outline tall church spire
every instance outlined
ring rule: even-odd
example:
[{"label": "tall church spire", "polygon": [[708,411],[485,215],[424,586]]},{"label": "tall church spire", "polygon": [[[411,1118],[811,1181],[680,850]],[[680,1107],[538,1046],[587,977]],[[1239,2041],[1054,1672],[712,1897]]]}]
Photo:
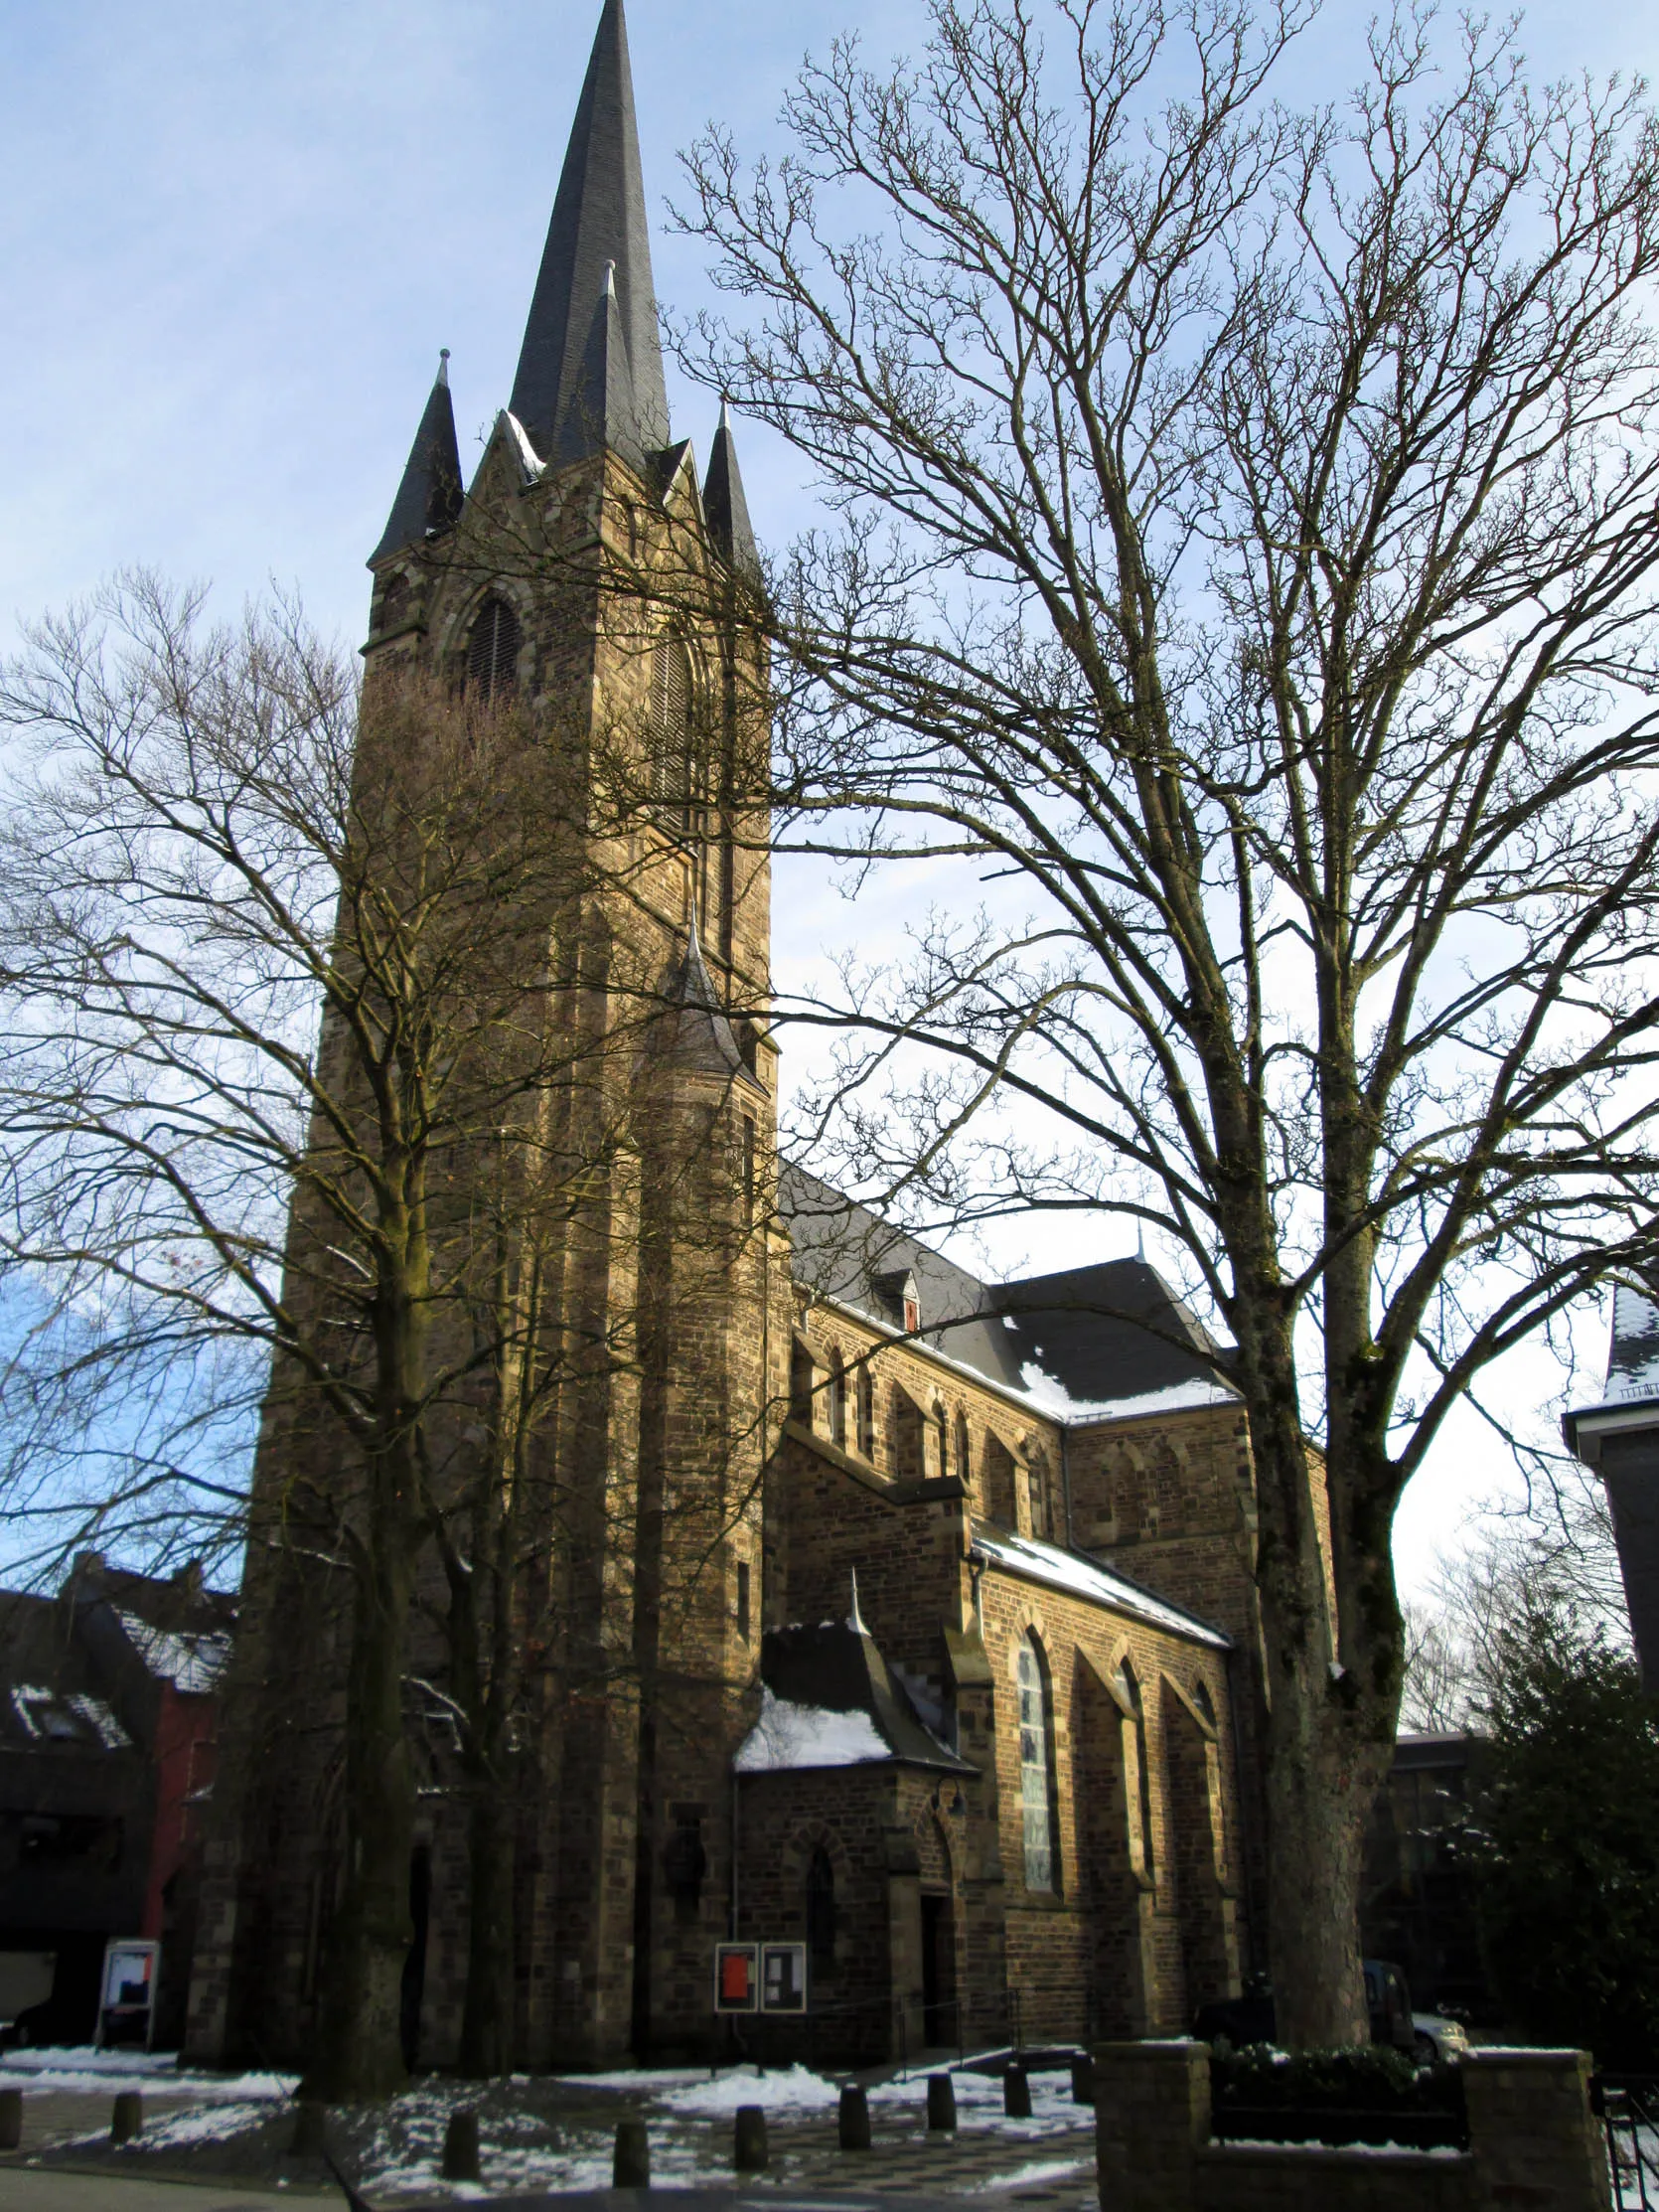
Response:
[{"label": "tall church spire", "polygon": [[437,376],[425,405],[383,535],[370,558],[369,566],[453,525],[462,508],[462,489],[460,459],[448,379],[448,348],[442,349]]},{"label": "tall church spire", "polygon": [[668,445],[670,429],[651,264],[644,190],[622,0],[605,0],[566,154],[509,405],[542,452],[559,447],[564,458],[581,429],[565,434],[565,418],[584,381],[583,364],[594,331],[594,303],[601,298],[607,260],[614,263],[615,315],[626,349],[639,447],[647,451]]}]

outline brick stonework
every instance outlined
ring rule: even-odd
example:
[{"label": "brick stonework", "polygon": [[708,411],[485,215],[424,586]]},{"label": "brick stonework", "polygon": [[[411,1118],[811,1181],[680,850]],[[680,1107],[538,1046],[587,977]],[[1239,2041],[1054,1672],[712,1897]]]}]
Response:
[{"label": "brick stonework", "polygon": [[[1261,1921],[1260,1640],[1253,1599],[1254,1484],[1245,1424],[1230,1405],[1063,1425],[1029,1399],[794,1283],[772,1192],[779,1060],[763,1029],[769,988],[770,892],[765,815],[743,805],[742,761],[764,747],[763,658],[735,627],[686,462],[662,487],[609,453],[528,481],[510,431],[498,426],[454,529],[385,559],[376,572],[367,683],[409,664],[457,679],[487,594],[509,600],[523,630],[516,691],[570,808],[574,889],[546,913],[513,915],[582,1078],[563,1105],[558,1142],[585,1173],[552,1266],[545,1324],[566,1364],[533,1468],[548,1504],[542,1573],[522,1607],[528,1690],[516,1811],[517,2056],[526,2066],[727,2049],[710,2009],[712,1946],[727,1935],[799,1937],[815,1851],[832,1868],[835,1948],[819,1973],[813,2049],[869,2058],[925,2041],[1178,2032],[1204,1999],[1236,1992]],[[350,1489],[350,1458],[281,1373],[266,1406],[191,2009],[189,2052],[203,2061],[293,2065],[306,2055],[339,1874],[341,1727],[349,1633],[346,1581],[288,1515],[302,1471],[322,1497]],[[845,1616],[855,1570],[863,1619],[922,1716],[976,1771],[959,1781],[918,1765],[732,1777],[732,1755],[756,1717],[762,1628]],[[463,1790],[440,1704],[413,1714],[421,1794],[411,1894],[427,1898],[418,1978],[420,2062],[455,2058],[464,1996],[468,1896]],[[690,813],[618,801],[646,784],[656,646],[669,622],[685,641],[705,757],[723,763]],[[1221,1641],[977,1556],[975,1530],[1004,1530],[1115,1566],[1224,1633]],[[692,917],[746,1063],[740,1070],[681,1052],[670,985],[683,972]],[[1028,1883],[1018,1685],[1021,1647],[1034,1652],[1045,1698],[1050,1878]],[[442,1685],[441,1579],[431,1563],[409,1674]],[[767,2026],[783,2050],[807,2031]]]},{"label": "brick stonework", "polygon": [[1473,2051],[1461,2062],[1471,2147],[1464,2153],[1235,2144],[1210,2141],[1210,2053],[1204,2044],[1174,2042],[1102,2044],[1095,2052],[1097,2150],[1101,2203],[1117,2212],[1607,2212],[1611,2202],[1600,2132],[1589,2109],[1589,2055],[1573,2051]]}]

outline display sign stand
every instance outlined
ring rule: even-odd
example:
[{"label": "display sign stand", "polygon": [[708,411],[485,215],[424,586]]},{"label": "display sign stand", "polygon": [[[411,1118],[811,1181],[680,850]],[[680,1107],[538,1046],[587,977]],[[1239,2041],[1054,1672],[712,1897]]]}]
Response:
[{"label": "display sign stand", "polygon": [[141,1939],[112,1939],[106,1944],[94,2040],[97,2049],[116,2043],[128,2045],[138,2040],[141,2031],[143,2049],[150,2050],[153,2041],[160,1946],[158,1941]]}]

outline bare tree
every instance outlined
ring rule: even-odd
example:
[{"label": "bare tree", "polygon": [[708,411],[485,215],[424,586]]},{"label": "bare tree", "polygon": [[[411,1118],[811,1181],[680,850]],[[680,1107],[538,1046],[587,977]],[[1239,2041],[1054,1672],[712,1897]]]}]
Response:
[{"label": "bare tree", "polygon": [[[1267,1696],[1270,1950],[1285,2037],[1321,2045],[1364,2036],[1356,1910],[1363,1818],[1390,1761],[1404,1660],[1389,1538],[1398,1499],[1482,1371],[1652,1240],[1655,905],[1656,348],[1645,305],[1659,243],[1659,140],[1639,86],[1528,88],[1511,32],[1469,22],[1436,49],[1424,15],[1382,22],[1348,99],[1298,114],[1274,99],[1275,73],[1312,6],[934,0],[925,58],[874,72],[843,42],[788,99],[789,157],[747,173],[723,134],[692,150],[684,229],[706,240],[741,320],[683,332],[682,358],[813,463],[834,514],[772,577],[788,845],[866,866],[935,859],[950,887],[909,963],[796,1012],[854,1030],[816,1124],[848,1172],[937,1215],[1137,1213],[1230,1330],[1253,1440]],[[1327,1603],[1316,1487],[1327,1491],[1334,1612]]]},{"label": "bare tree", "polygon": [[[249,1500],[220,1478],[225,1538],[245,1536],[251,1560],[300,1559],[351,1589],[344,1717],[344,1892],[330,1937],[312,2084],[328,2096],[380,2094],[402,2080],[399,2003],[414,1787],[404,1713],[421,1556],[437,1544],[458,1595],[447,1629],[471,1774],[487,1784],[516,1677],[478,1659],[515,1607],[530,1444],[551,1371],[533,1291],[539,1255],[606,1162],[570,1154],[568,1098],[587,1081],[579,1032],[564,1020],[559,921],[584,885],[556,770],[517,717],[402,669],[381,671],[361,703],[353,671],[283,607],[231,629],[207,629],[197,598],[132,575],[72,616],[43,624],[0,682],[0,714],[35,744],[36,763],[1,825],[0,938],[9,1028],[0,1063],[0,1135],[8,1168],[0,1247],[16,1293],[66,1320],[39,1338],[30,1388],[42,1406],[75,1389],[160,1391],[184,1424],[213,1417],[199,1390],[201,1363],[220,1355],[261,1410],[260,1478]],[[155,1497],[148,1452],[98,1501],[101,1525],[131,1529]],[[501,1923],[481,1918],[481,1989],[501,1986]]]}]

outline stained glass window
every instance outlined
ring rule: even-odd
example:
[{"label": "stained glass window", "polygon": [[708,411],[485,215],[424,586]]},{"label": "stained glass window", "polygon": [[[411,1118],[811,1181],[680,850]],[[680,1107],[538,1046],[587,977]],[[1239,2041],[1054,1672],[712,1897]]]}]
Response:
[{"label": "stained glass window", "polygon": [[1054,1889],[1054,1871],[1047,1688],[1041,1663],[1033,1639],[1027,1635],[1018,1651],[1019,1744],[1025,1884],[1028,1889],[1048,1891]]}]

